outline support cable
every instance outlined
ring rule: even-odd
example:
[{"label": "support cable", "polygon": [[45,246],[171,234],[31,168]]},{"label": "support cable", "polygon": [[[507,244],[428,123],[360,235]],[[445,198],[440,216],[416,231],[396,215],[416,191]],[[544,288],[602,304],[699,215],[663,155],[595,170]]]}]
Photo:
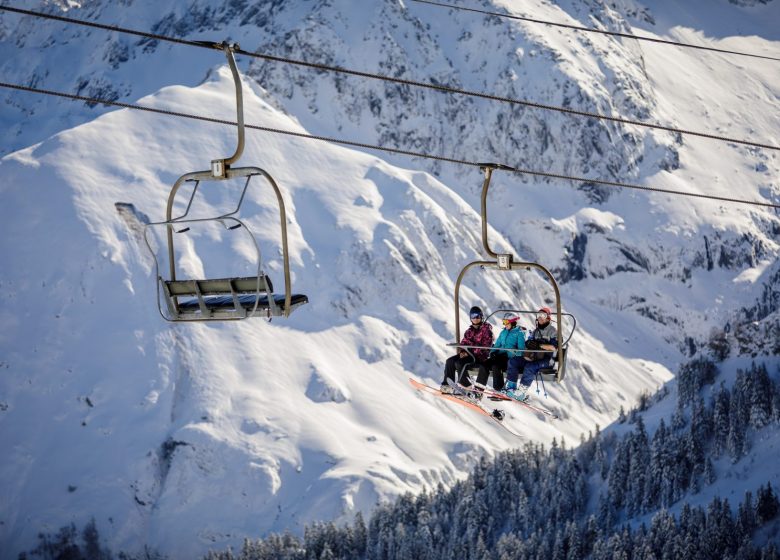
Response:
[{"label": "support cable", "polygon": [[[605,115],[598,113],[517,99],[480,92],[461,89],[446,85],[409,80],[339,67],[236,49],[235,53],[263,60],[300,66],[315,69],[421,88],[447,93],[507,103],[542,110],[552,111],[587,118],[591,118],[680,134],[760,148],[780,151],[780,147],[762,142],[757,142],[640,121]],[[138,36],[152,40],[166,41],[178,44],[195,47],[213,49],[212,43],[176,38],[109,25],[86,21],[53,14],[45,14],[8,6],[0,6],[0,10],[95,28]]]},{"label": "support cable", "polygon": [[780,58],[764,55],[700,45],[631,34],[627,33],[611,31],[543,20],[534,18],[484,10],[449,4],[428,0],[410,0],[417,3],[481,14],[545,25],[564,28],[580,32],[587,32],[638,40],[686,48],[696,49],[774,61],[780,61]]},{"label": "support cable", "polygon": [[[695,193],[651,187],[623,182],[580,177],[515,167],[495,163],[498,168],[518,174],[569,181],[574,183],[595,184],[616,188],[621,188],[696,198],[776,209],[780,209],[780,204]],[[4,82],[0,82],[0,87],[25,92],[52,96],[90,103],[136,110],[176,117],[232,126],[237,126],[237,122],[193,114],[149,107],[123,102],[37,88]],[[246,124],[244,128],[314,140],[323,141],[336,144],[419,158],[475,167],[484,167],[484,163],[462,159],[435,155],[347,140],[255,125]]]}]

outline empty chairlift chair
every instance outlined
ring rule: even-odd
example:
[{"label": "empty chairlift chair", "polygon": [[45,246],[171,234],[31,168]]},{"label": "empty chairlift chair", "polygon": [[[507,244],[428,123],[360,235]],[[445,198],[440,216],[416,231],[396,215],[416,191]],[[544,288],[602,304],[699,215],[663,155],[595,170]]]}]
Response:
[{"label": "empty chairlift chair", "polygon": [[[154,258],[157,283],[158,307],[161,314],[167,321],[211,321],[234,320],[256,317],[289,316],[292,311],[309,301],[306,295],[292,293],[287,238],[285,205],[280,189],[269,173],[257,167],[230,168],[241,155],[244,144],[244,128],[241,84],[232,51],[237,47],[224,44],[209,44],[225,51],[236,85],[238,128],[238,145],[232,157],[212,161],[211,170],[188,173],[179,178],[172,188],[168,198],[165,221],[147,224],[145,231],[146,243]],[[206,223],[220,223],[228,233],[240,229],[252,240],[249,245],[254,250],[257,268],[252,275],[232,276],[213,278],[183,278],[177,260],[174,240],[176,235],[188,232],[191,228]],[[237,217],[253,178],[263,179],[273,189],[279,209],[284,292],[276,295],[270,278],[263,272],[261,253],[256,240],[246,223]],[[236,208],[230,212],[211,217],[199,218],[187,218],[203,182],[224,182],[231,179],[245,179]],[[149,239],[148,232],[154,228],[165,229],[168,267],[160,267],[158,256]],[[177,217],[172,216],[177,193],[187,182],[193,186],[184,213]],[[167,268],[167,276],[161,272]]]}]

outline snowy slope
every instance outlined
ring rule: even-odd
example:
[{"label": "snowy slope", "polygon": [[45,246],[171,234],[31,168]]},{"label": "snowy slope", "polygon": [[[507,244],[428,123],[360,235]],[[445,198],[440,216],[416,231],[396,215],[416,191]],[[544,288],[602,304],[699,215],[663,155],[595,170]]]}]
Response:
[{"label": "snowy slope", "polygon": [[[519,443],[472,412],[415,394],[406,380],[410,374],[436,384],[453,332],[452,289],[461,266],[481,257],[476,170],[443,167],[437,179],[428,163],[386,159],[332,145],[250,132],[242,164],[267,168],[286,192],[295,290],[312,301],[287,320],[256,320],[224,325],[167,325],[157,315],[151,262],[139,235],[144,219],[162,220],[168,190],[176,178],[232,151],[232,129],[129,111],[109,111],[14,94],[6,97],[0,176],[3,302],[0,308],[0,445],[9,452],[0,466],[0,542],[11,557],[31,546],[37,533],[93,517],[113,548],[136,551],[146,544],[181,558],[277,530],[299,531],[309,519],[346,519],[382,500],[460,478],[479,457]],[[689,331],[700,345],[715,325],[755,302],[776,265],[778,218],[764,211],[653,196],[574,191],[571,186],[497,177],[491,208],[494,244],[552,265],[565,280],[565,308],[579,317],[567,381],[544,402],[566,417],[555,424],[515,410],[507,422],[531,439],[576,441],[583,431],[608,424],[640,395],[670,380]],[[695,116],[738,137],[749,133],[777,143],[778,118],[758,119],[760,100],[777,114],[778,73],[714,59],[708,63],[733,86],[707,95],[723,106],[748,96],[730,117],[698,114],[704,103],[690,95],[711,73],[698,70],[699,55],[679,54],[674,74],[660,52],[642,48],[644,71],[636,64],[637,45],[614,50],[607,39],[571,45],[561,34],[388,2],[346,11],[329,2],[293,3],[253,15],[212,1],[183,8],[136,1],[124,9],[96,2],[73,15],[196,38],[237,39],[245,48],[298,53],[351,67],[390,68],[415,60],[415,76],[457,77],[466,88],[496,90],[495,78],[517,63],[531,79],[500,93],[561,103],[566,90],[586,109],[613,110],[660,119]],[[778,163],[775,154],[633,130],[625,143],[611,127],[597,128],[586,151],[567,151],[590,133],[580,122],[413,92],[414,97],[370,82],[351,83],[253,64],[244,89],[248,123],[317,134],[339,132],[354,139],[518,164],[516,152],[543,168],[682,187],[778,201]],[[232,81],[218,54],[141,44],[71,28],[64,37],[57,26],[24,19],[18,27],[3,15],[3,76],[66,89],[85,76],[91,86],[124,84],[117,96],[151,106],[232,118]],[[472,274],[461,301],[532,308],[552,294],[540,279]],[[272,277],[280,283],[276,212],[268,191],[250,191],[252,225]],[[542,14],[587,18],[590,2],[537,6]],[[767,49],[778,40],[757,26],[764,39],[729,39],[734,30],[717,28],[735,48]],[[708,268],[701,231],[713,246],[740,256]],[[204,264],[224,260],[225,244],[196,255]],[[672,13],[660,3],[647,7],[659,19]],[[711,184],[712,176],[735,177],[736,185]],[[112,64],[105,58],[124,44],[128,51]],[[375,116],[363,100],[373,98],[384,108]],[[41,47],[21,60],[13,48]],[[580,256],[572,246],[585,235],[587,248]],[[261,43],[258,29],[280,35]],[[377,57],[356,59],[356,49]],[[551,144],[538,153],[541,137]]]},{"label": "snowy slope", "polygon": [[[244,161],[265,161],[288,194],[294,287],[313,301],[286,321],[253,320],[239,324],[167,326],[157,315],[150,259],[115,202],[132,203],[140,213],[161,218],[174,165],[186,170],[199,167],[230,145],[232,130],[182,122],[172,128],[167,120],[120,110],[3,159],[4,287],[5,357],[3,443],[13,451],[3,466],[3,479],[16,481],[4,502],[4,539],[16,547],[29,542],[39,530],[94,515],[118,548],[144,541],[163,550],[195,553],[210,543],[235,543],[242,535],[299,527],[304,520],[327,518],[369,508],[378,499],[456,479],[482,454],[516,444],[506,434],[468,411],[420,398],[406,382],[411,373],[437,382],[453,328],[451,311],[453,279],[462,263],[479,258],[478,218],[469,206],[429,175],[390,166],[375,158],[324,144],[314,149],[280,137],[251,137]],[[663,365],[642,359],[626,360],[583,327],[567,388],[551,388],[550,404],[568,418],[554,425],[514,410],[512,427],[545,440],[564,434],[571,440],[597,423],[605,425],[642,390],[651,390],[670,377]],[[170,87],[144,102],[173,108],[185,103],[220,105],[229,115],[233,83],[224,67],[198,89]],[[476,279],[466,301],[517,301],[523,308],[535,305],[531,298],[516,299],[507,278]],[[295,124],[248,94],[248,119],[273,128],[295,128]],[[255,229],[267,255],[273,255],[279,233],[258,221]],[[270,214],[269,197],[259,192],[252,201]],[[610,371],[620,371],[625,378],[620,384],[603,384]],[[105,147],[101,139],[122,135],[122,141]],[[450,221],[458,215],[469,227],[461,229]],[[528,281],[534,292],[544,293],[542,283]],[[585,315],[582,324],[601,322]],[[586,366],[594,378],[580,375]]]}]

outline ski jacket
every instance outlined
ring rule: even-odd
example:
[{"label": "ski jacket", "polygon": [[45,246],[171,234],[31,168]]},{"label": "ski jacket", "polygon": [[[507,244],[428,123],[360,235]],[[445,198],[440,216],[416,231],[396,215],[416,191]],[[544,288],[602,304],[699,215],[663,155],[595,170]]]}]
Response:
[{"label": "ski jacket", "polygon": [[556,327],[555,329],[551,322],[541,329],[537,326],[531,334],[528,340],[536,340],[544,344],[552,344],[557,348],[558,344]]},{"label": "ski jacket", "polygon": [[525,345],[525,332],[519,327],[515,327],[510,330],[506,329],[507,328],[502,329],[493,347],[501,350],[494,350],[491,354],[507,354],[510,358],[519,354],[514,352],[508,352],[502,349],[524,349]]},{"label": "ski jacket", "polygon": [[[467,329],[461,341],[464,346],[479,346],[490,347],[493,343],[493,336],[491,324],[483,321],[480,325],[476,326],[472,324]],[[488,356],[489,350],[485,349],[470,349],[470,351],[478,361],[485,361]]]},{"label": "ski jacket", "polygon": [[[534,350],[538,350],[540,344],[550,344],[556,348],[558,347],[557,330],[550,322],[545,327],[541,328],[537,326],[528,338],[526,346],[530,347]],[[548,352],[533,352],[527,351],[525,354],[525,359],[531,361],[550,361],[554,356]]]}]

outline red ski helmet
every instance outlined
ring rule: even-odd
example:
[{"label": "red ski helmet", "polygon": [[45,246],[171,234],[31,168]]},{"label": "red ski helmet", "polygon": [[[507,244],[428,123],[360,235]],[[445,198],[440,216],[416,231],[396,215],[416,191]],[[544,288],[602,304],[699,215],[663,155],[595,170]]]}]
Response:
[{"label": "red ski helmet", "polygon": [[552,313],[551,309],[548,307],[543,307],[538,310],[537,314],[539,314],[543,313],[546,315],[548,319],[551,317]]}]

